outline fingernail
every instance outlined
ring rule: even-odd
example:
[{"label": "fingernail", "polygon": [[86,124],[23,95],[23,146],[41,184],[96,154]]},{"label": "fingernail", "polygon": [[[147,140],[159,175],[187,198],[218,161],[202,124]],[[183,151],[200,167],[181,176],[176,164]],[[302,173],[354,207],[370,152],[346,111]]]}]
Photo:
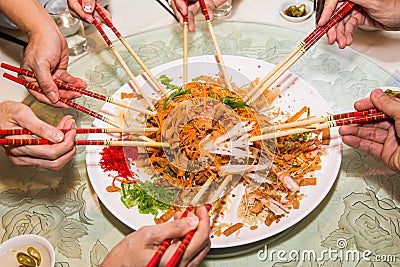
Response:
[{"label": "fingernail", "polygon": [[58,98],[55,92],[53,92],[53,91],[49,93],[48,96],[48,97],[52,103],[54,103],[58,102],[59,99]]},{"label": "fingernail", "polygon": [[58,131],[53,131],[51,134],[51,136],[55,143],[56,141],[57,143],[63,141],[64,137],[63,133]]},{"label": "fingernail", "polygon": [[199,221],[197,217],[196,216],[192,216],[187,218],[186,219],[188,223],[191,227],[192,228],[196,228],[198,225]]},{"label": "fingernail", "polygon": [[94,23],[93,22],[92,16],[89,16],[85,18],[85,21],[90,24]]},{"label": "fingernail", "polygon": [[90,4],[86,4],[86,6],[85,4],[83,8],[84,12],[89,13],[93,12],[92,11],[92,8]]}]

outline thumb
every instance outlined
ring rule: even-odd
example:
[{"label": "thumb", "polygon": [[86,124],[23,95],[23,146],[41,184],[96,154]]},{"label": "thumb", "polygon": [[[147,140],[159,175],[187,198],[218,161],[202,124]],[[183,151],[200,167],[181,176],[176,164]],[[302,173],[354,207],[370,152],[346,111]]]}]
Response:
[{"label": "thumb", "polygon": [[396,98],[387,95],[380,89],[376,89],[371,92],[370,98],[373,105],[379,110],[383,112],[389,116],[395,119],[400,117],[400,100]]},{"label": "thumb", "polygon": [[169,222],[157,225],[157,231],[159,234],[153,236],[155,240],[152,240],[156,243],[160,243],[164,241],[166,239],[170,239],[179,238],[185,236],[188,232],[197,228],[199,221],[199,219],[195,216],[190,216],[185,218],[176,220]]},{"label": "thumb", "polygon": [[53,104],[58,102],[59,98],[59,94],[58,89],[52,78],[50,71],[46,69],[42,70],[42,68],[37,68],[37,72],[35,73],[40,87],[44,92],[49,99]]},{"label": "thumb", "polygon": [[52,142],[57,143],[61,142],[64,138],[64,134],[60,130],[55,127],[48,124],[41,120],[30,110],[25,110],[19,113],[15,119],[18,125],[19,125],[23,128],[27,129],[36,135],[42,138],[50,140]]}]

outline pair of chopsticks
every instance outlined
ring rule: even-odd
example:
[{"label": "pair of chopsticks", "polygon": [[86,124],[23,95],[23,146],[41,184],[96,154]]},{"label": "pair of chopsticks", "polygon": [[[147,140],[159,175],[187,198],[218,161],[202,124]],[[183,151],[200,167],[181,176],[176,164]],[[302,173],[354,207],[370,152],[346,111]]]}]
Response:
[{"label": "pair of chopsticks", "polygon": [[[75,140],[75,145],[106,146],[124,146],[147,147],[164,147],[169,145],[167,143],[159,142],[141,141],[119,140]],[[29,139],[18,139],[12,138],[14,139],[0,139],[0,145],[13,145],[17,146],[26,145],[50,145],[54,143],[46,139],[33,138]]]},{"label": "pair of chopsticks", "polygon": [[[164,147],[169,145],[163,142],[158,142],[150,140],[146,141],[118,140],[76,140],[74,145],[85,145],[108,146],[126,146],[149,147]],[[126,129],[118,128],[85,128],[63,129],[59,129],[65,133],[72,130],[76,130],[76,134],[103,133],[134,133],[153,132],[158,130],[158,128],[142,128],[139,127],[135,128],[124,128]],[[46,139],[36,138],[10,138],[8,139],[4,138],[0,138],[0,145],[49,145],[54,143]],[[10,135],[32,135],[33,133],[26,129],[0,129],[0,136],[4,137]]]},{"label": "pair of chopsticks", "polygon": [[268,133],[258,136],[254,136],[249,139],[251,142],[264,140],[291,135],[303,133],[316,131],[339,126],[355,124],[359,124],[369,122],[377,121],[389,118],[387,115],[375,109],[370,109],[365,111],[357,111],[344,113],[317,118],[312,118],[283,124],[279,124],[275,126],[271,126],[263,128],[261,132],[266,132]]},{"label": "pair of chopsticks", "polygon": [[[115,127],[120,128],[124,128],[109,118],[91,110],[68,99],[66,99],[61,97],[60,96],[59,101],[65,104],[78,110],[91,116],[107,123]],[[42,94],[45,94],[43,90],[37,86],[28,82],[11,75],[7,73],[3,73],[3,77],[4,77],[12,81],[22,85],[26,87],[27,88]]]},{"label": "pair of chopsticks", "polygon": [[[262,130],[265,134],[251,137],[248,141],[252,142],[264,140],[296,134],[309,132],[346,125],[377,121],[389,118],[387,115],[374,109],[370,109],[363,111],[356,111],[321,117],[311,118],[293,122],[264,127]],[[142,141],[101,140],[76,140],[76,145],[88,145],[111,146],[137,146],[160,147],[168,147],[169,144],[162,142],[158,142],[150,140]],[[157,131],[159,128],[128,128],[124,129],[120,128],[75,128],[77,134],[100,133],[113,133],[152,132]],[[49,140],[36,138],[29,139],[0,139],[0,145],[35,145],[52,144]],[[0,136],[31,134],[33,133],[25,129],[4,129],[0,131]],[[60,129],[65,133],[72,129]]]},{"label": "pair of chopsticks", "polygon": [[[175,266],[176,263],[180,258],[193,237],[195,233],[195,230],[191,230],[184,238],[174,254],[171,258],[170,261],[164,266]],[[158,266],[158,264],[165,252],[171,244],[172,243],[172,239],[165,239],[161,244],[157,250],[154,255],[146,266],[149,267],[154,267]],[[191,204],[185,210],[180,217],[180,219],[185,218],[186,218],[190,211],[191,212],[195,207],[195,206]],[[208,212],[211,209],[212,205],[210,204],[205,205]]]},{"label": "pair of chopsticks", "polygon": [[[197,230],[190,230],[186,235],[177,249],[165,266],[166,267],[174,267],[178,261],[179,261],[193,237],[196,231]],[[197,204],[204,195],[206,191],[212,183],[213,179],[211,176],[202,186],[196,195],[192,200],[190,205],[185,209],[180,218],[184,218],[187,217],[188,213],[194,209]],[[146,266],[147,267],[156,267],[165,252],[170,245],[173,239],[166,239],[160,246],[152,258]],[[213,193],[209,200],[214,200],[214,198],[219,197],[222,191],[226,188],[227,184],[231,181],[232,177],[231,175],[227,175],[223,180],[216,190]],[[211,210],[212,206],[211,204],[206,204],[205,206],[208,212]]]},{"label": "pair of chopsticks", "polygon": [[[78,92],[84,95],[106,102],[122,107],[132,110],[140,112],[145,114],[152,115],[152,112],[144,109],[129,105],[121,101],[115,100],[114,98],[110,97],[91,91],[81,88],[76,87],[59,80],[53,80],[60,89],[68,90]],[[10,71],[16,72],[17,74],[25,76],[32,78],[36,78],[35,74],[31,71],[19,68],[5,63],[1,63],[1,67]],[[8,74],[6,78],[11,78]]]},{"label": "pair of chopsticks", "polygon": [[248,104],[250,104],[263,94],[264,91],[272,86],[276,80],[280,78],[299,58],[303,55],[331,28],[338,22],[347,14],[354,8],[355,4],[348,1],[344,1],[342,5],[335,10],[327,24],[323,26],[319,26],[311,33],[285,58],[277,65],[273,69],[270,73],[261,80],[250,92],[244,99]]},{"label": "pair of chopsticks", "polygon": [[[98,3],[95,4],[95,9],[104,21],[108,27],[109,27],[139,65],[149,77],[153,83],[162,94],[166,95],[166,90],[154,76],[144,63],[131,47],[126,41],[122,35],[116,28],[111,21],[103,11]],[[134,88],[141,93],[142,96],[146,101],[153,112],[155,108],[150,99],[146,95],[139,84],[120,54],[119,53],[104,31],[101,26],[93,16],[93,23],[96,28],[102,37],[109,47],[111,51],[117,59],[131,80],[134,85]]]},{"label": "pair of chopsticks", "polygon": [[[200,0],[200,5],[207,23],[209,32],[213,43],[217,58],[217,63],[221,65],[221,70],[224,77],[225,82],[229,90],[233,91],[231,82],[227,73],[225,65],[216,36],[214,30],[213,25],[208,12],[207,7],[204,0]],[[187,72],[188,54],[188,17],[187,15],[183,17],[183,21],[184,19],[183,26],[184,33],[183,35],[184,39],[183,46],[183,53],[184,79],[184,83],[187,83],[188,79],[187,76],[188,70]],[[188,7],[188,0],[184,0],[187,7]]]},{"label": "pair of chopsticks", "polygon": [[[123,128],[125,129],[119,128],[82,128],[64,129],[60,129],[61,131],[65,133],[71,130],[75,130],[77,135],[78,134],[82,134],[101,133],[133,133],[150,132],[154,132],[158,131],[158,128],[149,128],[134,127],[130,128]],[[15,135],[32,135],[34,134],[30,131],[26,129],[20,129],[16,128],[14,129],[0,129],[0,136]]]},{"label": "pair of chopsticks", "polygon": [[[174,266],[177,261],[179,260],[183,253],[193,236],[196,231],[192,230],[185,236],[180,245],[166,266]],[[207,180],[196,195],[192,200],[191,203],[185,210],[179,218],[186,218],[189,212],[193,210],[206,191],[213,180],[210,176]],[[156,267],[161,258],[172,242],[172,239],[165,239],[159,247],[154,255],[147,265],[147,267]],[[209,204],[207,204],[206,207],[208,211],[213,207]]]}]

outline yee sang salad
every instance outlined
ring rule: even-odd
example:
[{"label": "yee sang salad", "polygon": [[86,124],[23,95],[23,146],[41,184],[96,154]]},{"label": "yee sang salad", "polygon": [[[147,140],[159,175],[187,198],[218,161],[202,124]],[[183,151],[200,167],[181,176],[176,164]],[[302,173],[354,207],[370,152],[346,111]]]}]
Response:
[{"label": "yee sang salad", "polygon": [[[239,185],[252,190],[244,190],[236,214],[240,222],[233,224],[225,222],[224,218],[231,194],[214,200],[211,212],[214,219],[213,235],[218,236],[224,235],[228,236],[245,226],[256,230],[261,223],[268,226],[277,223],[293,209],[299,209],[303,196],[299,189],[303,186],[317,185],[318,179],[313,172],[321,168],[321,156],[325,154],[324,145],[329,144],[329,130],[303,133],[262,141],[250,142],[249,138],[263,134],[263,127],[270,126],[272,119],[280,118],[281,123],[288,122],[311,116],[311,112],[307,106],[292,116],[270,108],[267,112],[245,103],[241,97],[253,87],[239,88],[233,83],[233,91],[228,89],[222,78],[200,77],[181,87],[172,84],[171,79],[161,75],[160,80],[170,91],[169,95],[161,98],[155,103],[156,111],[154,115],[146,117],[145,127],[158,128],[158,132],[144,132],[145,138],[160,142],[168,142],[169,147],[151,147],[141,148],[105,147],[101,153],[100,167],[112,177],[107,191],[121,194],[121,200],[127,208],[137,207],[139,212],[154,215],[155,223],[161,223],[169,220],[177,210],[182,210],[181,205],[191,200],[202,186],[211,180],[217,184],[210,187],[211,191],[218,190],[218,184],[228,176],[234,178],[234,186]],[[271,103],[279,94],[276,89],[270,91],[266,90],[262,100]],[[151,179],[143,180],[134,170],[145,169],[147,174]]]}]

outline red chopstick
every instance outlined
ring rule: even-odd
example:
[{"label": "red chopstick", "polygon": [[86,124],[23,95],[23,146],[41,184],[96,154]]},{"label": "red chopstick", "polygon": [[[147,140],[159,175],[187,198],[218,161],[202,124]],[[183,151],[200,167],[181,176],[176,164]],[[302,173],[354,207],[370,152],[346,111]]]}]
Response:
[{"label": "red chopstick", "polygon": [[[114,104],[122,107],[130,109],[147,114],[151,114],[153,113],[147,110],[138,108],[134,106],[131,106],[123,102],[114,99],[114,98],[110,97],[91,91],[87,90],[83,88],[79,88],[75,86],[70,85],[62,81],[56,79],[52,81],[54,81],[58,87],[65,90],[69,90],[81,93],[81,94],[86,95],[93,98],[98,99],[102,101]],[[31,71],[19,68],[5,63],[1,63],[1,67],[8,70],[18,73],[20,75],[22,75],[33,78],[36,78],[36,75]]]},{"label": "red chopstick", "polygon": [[[124,140],[83,140],[77,139],[79,140],[75,140],[75,145],[104,146],[140,146],[157,147],[161,147],[165,145],[165,143],[159,142],[138,141]],[[46,139],[36,138],[26,138],[28,139],[20,138],[13,138],[8,139],[0,138],[0,145],[13,145],[17,146],[28,145],[50,145],[54,143]]]},{"label": "red chopstick", "polygon": [[[172,241],[172,239],[167,239],[163,241],[163,242],[159,247],[156,252],[152,258],[146,266],[147,267],[154,267],[158,266],[158,264],[163,255],[170,245]],[[195,232],[195,230],[192,230],[187,234],[183,240],[188,239],[185,241],[186,245],[185,248],[179,246],[180,249],[184,248],[183,249],[182,254],[186,248],[186,247],[192,238]],[[188,213],[192,211],[194,209],[194,205],[189,205],[185,210],[179,218],[183,218],[187,217]],[[205,206],[208,212],[211,209],[212,205],[210,204],[206,204]],[[189,237],[187,238],[188,235],[191,235],[190,240]],[[193,231],[193,234],[189,234],[192,232]],[[178,261],[180,257],[181,256],[179,256]]]},{"label": "red chopstick", "polygon": [[304,44],[304,49],[307,50],[315,44],[323,35],[346,15],[354,8],[355,4],[348,1],[344,1],[342,5],[335,10],[328,22],[323,26],[319,26],[309,35],[303,40]]},{"label": "red chopstick", "polygon": [[[149,267],[153,267],[157,266],[161,258],[170,245],[172,241],[172,239],[167,239],[163,241],[163,242],[159,247],[155,253],[152,258],[146,266]],[[180,218],[186,218],[188,214],[188,213],[192,211],[194,207],[194,205],[189,205],[181,215]]]},{"label": "red chopstick", "polygon": [[[110,119],[89,109],[85,107],[75,103],[71,100],[60,97],[59,100],[60,101],[76,109],[93,117],[103,121],[112,125],[118,128],[123,128],[123,127],[114,122]],[[43,94],[45,94],[43,90],[37,86],[25,81],[18,78],[7,73],[3,73],[3,77],[20,84],[26,87],[27,88]]]},{"label": "red chopstick", "polygon": [[[184,17],[183,15],[183,81],[185,85],[188,81],[188,15],[187,13]],[[185,4],[187,9],[188,9],[188,0],[185,0]]]},{"label": "red chopstick", "polygon": [[[375,113],[377,114],[372,114],[354,117],[349,118],[339,119],[331,121],[327,121],[326,124],[330,127],[328,128],[334,127],[352,124],[356,124],[374,121],[385,119],[390,117],[383,113]],[[311,124],[310,128],[314,127]]]},{"label": "red chopstick", "polygon": [[151,72],[140,58],[126,41],[122,35],[116,28],[111,21],[103,11],[99,4],[95,2],[95,9],[104,21],[106,24],[113,32],[133,57],[139,65],[150,78],[156,87],[164,94],[166,94],[166,90],[164,88]]},{"label": "red chopstick", "polygon": [[119,62],[130,79],[133,84],[134,89],[138,91],[139,91],[142,96],[150,108],[150,109],[154,111],[155,109],[154,105],[152,103],[151,99],[146,95],[137,81],[135,77],[122,57],[104,31],[101,26],[93,16],[93,23],[100,34],[109,47],[111,51]]},{"label": "red chopstick", "polygon": [[[75,130],[77,135],[78,134],[101,133],[122,133],[124,129],[118,128],[74,128],[70,129],[61,129],[59,130],[65,133],[71,130]],[[0,135],[4,136],[9,135],[31,135],[34,134],[30,131],[26,129],[0,129]]]},{"label": "red chopstick", "polygon": [[259,97],[260,97],[265,90],[272,86],[275,81],[280,77],[302,56],[332,27],[354,8],[354,4],[346,0],[333,14],[327,24],[323,26],[319,26],[310,34],[290,53],[278,64],[258,83],[258,86],[255,86],[243,99],[250,104]]},{"label": "red chopstick", "polygon": [[232,85],[230,78],[230,77],[227,72],[225,65],[216,36],[211,19],[210,18],[208,10],[204,0],[200,0],[200,5],[203,11],[203,13],[208,25],[208,29],[214,46],[217,58],[218,63],[220,64],[222,73],[227,87],[230,91],[234,91]]},{"label": "red chopstick", "polygon": [[[193,237],[196,232],[196,230],[193,230],[189,231],[181,242],[177,249],[171,258],[165,266],[166,267],[172,267],[176,265],[176,264],[180,259],[184,253],[186,249]],[[208,212],[211,208],[212,206],[211,204],[207,204],[205,205]]]}]

